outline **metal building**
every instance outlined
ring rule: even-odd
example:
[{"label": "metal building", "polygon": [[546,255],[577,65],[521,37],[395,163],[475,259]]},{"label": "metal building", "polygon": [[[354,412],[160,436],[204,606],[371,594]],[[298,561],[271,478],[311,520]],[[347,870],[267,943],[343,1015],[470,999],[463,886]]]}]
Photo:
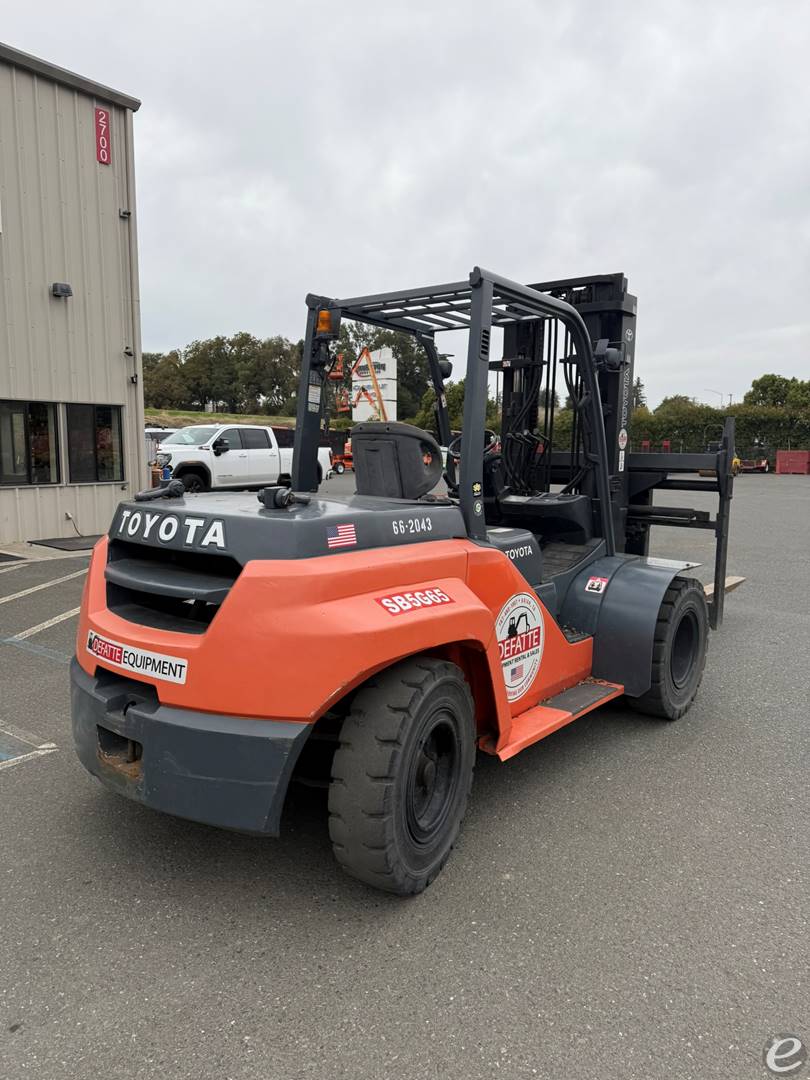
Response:
[{"label": "metal building", "polygon": [[74,531],[68,514],[85,536],[105,531],[118,501],[146,483],[133,153],[133,115],[140,101],[0,43],[0,544],[68,535]]}]

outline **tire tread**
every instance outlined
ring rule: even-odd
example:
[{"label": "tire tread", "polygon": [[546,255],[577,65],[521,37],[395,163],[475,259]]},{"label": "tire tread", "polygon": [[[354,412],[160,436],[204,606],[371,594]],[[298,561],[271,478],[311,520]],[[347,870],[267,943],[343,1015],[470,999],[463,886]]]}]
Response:
[{"label": "tire tread", "polygon": [[694,694],[682,704],[675,706],[669,698],[666,666],[669,661],[669,649],[668,634],[673,615],[688,594],[693,593],[700,596],[701,617],[705,641],[708,635],[708,616],[704,591],[697,579],[677,576],[668,587],[661,604],[656,624],[652,654],[651,685],[645,693],[637,697],[626,697],[627,704],[635,711],[651,716],[668,720],[680,719],[692,705],[702,678],[706,660],[706,646],[702,649],[698,663],[700,668]]},{"label": "tire tread", "polygon": [[[335,858],[348,873],[372,886],[402,895],[420,893],[436,877],[452,851],[453,843],[448,846],[439,863],[416,875],[410,874],[396,860],[391,837],[392,800],[399,758],[405,747],[408,731],[423,700],[436,683],[450,679],[463,689],[470,718],[473,714],[472,696],[463,674],[455,664],[439,659],[421,657],[405,661],[368,681],[358,694],[344,722],[332,766],[332,781],[329,792],[329,830]],[[472,766],[460,797],[460,818],[464,812],[472,783]]]}]

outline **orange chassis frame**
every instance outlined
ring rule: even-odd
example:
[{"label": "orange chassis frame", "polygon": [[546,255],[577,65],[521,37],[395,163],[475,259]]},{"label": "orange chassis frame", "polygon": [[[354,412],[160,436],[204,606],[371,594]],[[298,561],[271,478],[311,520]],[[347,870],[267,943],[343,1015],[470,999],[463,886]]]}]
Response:
[{"label": "orange chassis frame", "polygon": [[[174,707],[258,718],[313,723],[372,675],[413,654],[427,653],[448,658],[462,667],[473,692],[480,749],[505,760],[593,708],[623,693],[623,686],[596,680],[606,690],[597,702],[577,712],[542,704],[567,689],[591,678],[592,638],[570,643],[539,599],[544,626],[542,658],[535,678],[520,698],[508,701],[495,628],[497,614],[511,596],[526,592],[526,582],[503,553],[458,538],[408,546],[406,560],[401,547],[293,560],[256,560],[246,564],[205,635],[191,635],[135,625],[107,609],[104,570],[107,559],[106,536],[95,547],[86,582],[77,635],[77,658],[88,675],[107,665],[86,648],[90,630],[122,643],[187,659],[189,671],[184,685],[143,675],[138,678],[155,686],[160,702]],[[415,608],[395,618],[377,602],[381,595],[434,588],[443,589],[453,603]]]}]

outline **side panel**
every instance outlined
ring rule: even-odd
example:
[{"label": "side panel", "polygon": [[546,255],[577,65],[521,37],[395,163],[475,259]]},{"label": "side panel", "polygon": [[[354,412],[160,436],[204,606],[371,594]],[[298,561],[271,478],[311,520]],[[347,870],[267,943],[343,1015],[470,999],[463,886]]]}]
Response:
[{"label": "side panel", "polygon": [[[468,582],[472,590],[487,606],[493,619],[499,660],[496,681],[508,704],[508,714],[513,717],[562,690],[575,685],[590,674],[593,643],[588,639],[572,644],[568,642],[556,621],[508,557],[502,552],[490,548],[474,547],[469,559]],[[510,636],[510,624],[518,631],[532,630],[539,623],[540,634],[525,642],[526,648],[521,648],[520,633]],[[508,734],[508,725],[501,724],[501,736]]]},{"label": "side panel", "polygon": [[119,646],[186,663],[182,683],[155,676],[137,666],[137,678],[154,686],[161,705],[207,712],[280,720],[313,721],[373,673],[420,651],[440,652],[462,644],[488,707],[480,727],[507,741],[513,717],[588,676],[593,648],[590,639],[571,644],[505,554],[461,540],[445,540],[394,548],[299,560],[250,562],[237,580],[208,630],[199,636],[162,630],[126,621],[106,607],[106,538],[94,551],[77,637],[77,659],[89,676],[101,667],[120,672],[120,666],[88,649],[90,634],[96,634]]},{"label": "side panel", "polygon": [[[595,561],[574,580],[564,602],[561,615],[563,621],[594,634],[593,677],[623,684],[628,696],[638,696],[649,690],[655,629],[659,610],[667,589],[680,568],[677,564],[665,566],[655,564],[643,558],[614,557]],[[594,591],[593,579],[605,582],[597,586],[601,591]]]},{"label": "side panel", "polygon": [[[375,672],[408,655],[455,642],[470,642],[481,651],[493,673],[500,671],[491,613],[465,584],[469,543],[450,540],[396,549],[356,552],[296,561],[253,561],[244,568],[206,634],[192,636],[128,622],[106,608],[106,541],[100,542],[94,553],[77,636],[77,659],[89,675],[99,666],[117,670],[87,651],[90,630],[119,644],[188,661],[184,684],[144,675],[141,680],[155,685],[160,704],[239,716],[310,721]],[[380,599],[438,588],[444,591],[449,602],[417,604],[394,616]]]}]

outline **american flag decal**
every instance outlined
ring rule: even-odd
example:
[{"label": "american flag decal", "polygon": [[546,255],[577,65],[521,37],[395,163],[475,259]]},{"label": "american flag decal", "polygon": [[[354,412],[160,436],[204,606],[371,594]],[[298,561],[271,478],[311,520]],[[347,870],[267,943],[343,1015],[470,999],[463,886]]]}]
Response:
[{"label": "american flag decal", "polygon": [[329,549],[333,549],[356,546],[357,540],[355,526],[352,524],[342,524],[335,526],[327,527],[327,545]]}]

